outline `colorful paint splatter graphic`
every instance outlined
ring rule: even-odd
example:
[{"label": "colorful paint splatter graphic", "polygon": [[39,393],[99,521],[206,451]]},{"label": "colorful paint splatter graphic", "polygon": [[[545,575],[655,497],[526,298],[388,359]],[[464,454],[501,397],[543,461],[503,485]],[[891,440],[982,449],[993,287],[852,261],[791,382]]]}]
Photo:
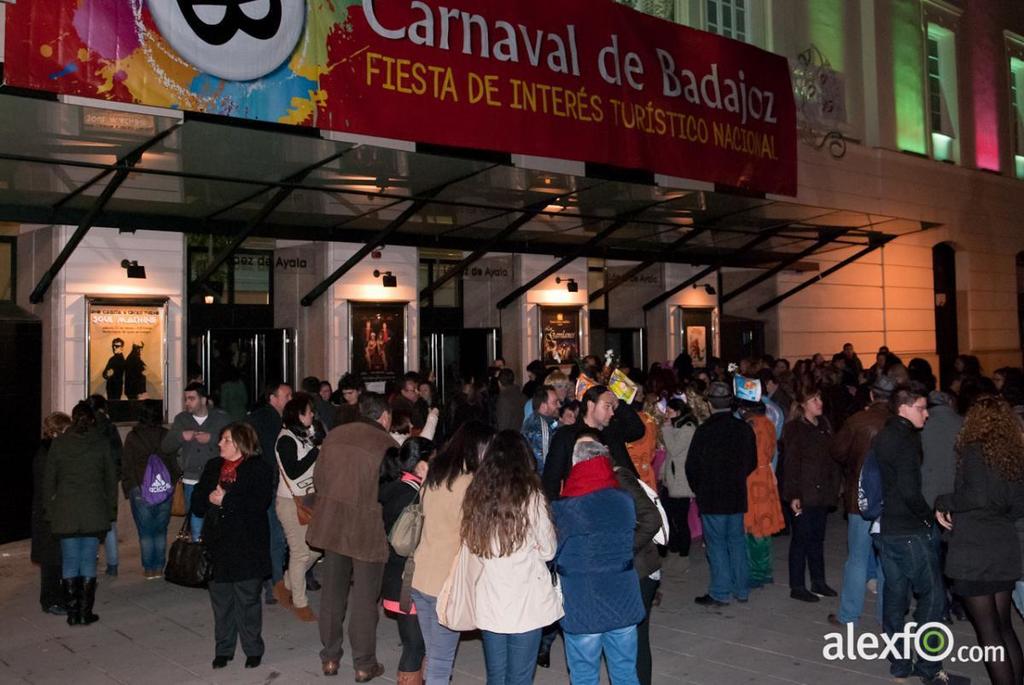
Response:
[{"label": "colorful paint splatter graphic", "polygon": [[[267,0],[216,4],[156,1],[157,16],[167,7],[191,7],[200,27],[230,23],[234,11],[243,30],[233,32],[230,43],[235,59],[245,58],[244,46],[235,45],[247,29],[256,34],[261,27],[240,13],[243,5],[257,6],[243,11],[278,17],[282,32],[290,27],[294,31],[280,64],[257,78],[238,80],[222,78],[195,65],[203,62],[193,52],[187,60],[180,32],[162,34],[146,0],[58,0],[47,13],[32,12],[30,26],[18,22],[18,12],[28,11],[28,3],[19,3],[8,10],[8,53],[21,50],[33,52],[33,73],[26,74],[29,83],[52,82],[54,90],[71,94],[290,124],[317,125],[328,99],[323,81],[333,69],[346,68],[350,49],[347,9],[359,0]],[[220,8],[220,18],[199,13],[210,7]],[[204,45],[209,55],[207,64],[217,64],[217,55]],[[260,51],[265,54],[269,48],[261,44]]]}]

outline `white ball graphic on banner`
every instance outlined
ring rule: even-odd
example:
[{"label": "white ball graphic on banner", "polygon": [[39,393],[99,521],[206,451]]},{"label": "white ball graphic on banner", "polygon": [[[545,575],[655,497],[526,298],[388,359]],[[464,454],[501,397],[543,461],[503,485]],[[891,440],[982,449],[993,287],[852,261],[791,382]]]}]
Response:
[{"label": "white ball graphic on banner", "polygon": [[306,0],[146,0],[149,11],[160,33],[183,58],[202,72],[227,80],[246,81],[262,77],[277,69],[292,53],[302,34],[306,11]]}]

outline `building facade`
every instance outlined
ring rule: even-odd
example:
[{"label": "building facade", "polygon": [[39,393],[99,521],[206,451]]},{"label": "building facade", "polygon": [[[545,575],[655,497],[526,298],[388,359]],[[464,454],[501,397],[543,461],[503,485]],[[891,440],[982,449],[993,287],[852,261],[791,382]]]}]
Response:
[{"label": "building facade", "polygon": [[[634,365],[670,360],[703,334],[702,355],[766,352],[791,359],[838,351],[846,341],[867,357],[882,344],[904,358],[925,357],[938,369],[958,354],[976,354],[985,370],[1021,363],[1019,254],[1024,250],[1024,115],[1024,6],[1011,0],[961,3],[933,0],[637,0],[623,3],[650,14],[757,46],[789,60],[798,112],[798,169],[796,198],[762,195],[759,212],[770,220],[774,206],[804,206],[808,221],[882,233],[898,223],[900,235],[794,295],[787,292],[861,252],[865,246],[825,241],[805,259],[762,279],[768,268],[727,265],[702,275],[709,264],[652,263],[595,301],[589,296],[639,264],[593,254],[573,259],[506,302],[507,296],[546,272],[560,257],[495,248],[483,254],[457,278],[424,297],[432,282],[471,252],[408,239],[361,255],[362,244],[339,238],[319,241],[270,230],[255,246],[271,257],[247,277],[244,260],[231,262],[231,299],[223,281],[215,295],[189,294],[196,273],[185,223],[177,222],[170,233],[140,215],[137,229],[94,227],[60,270],[41,303],[28,297],[74,233],[74,226],[43,224],[7,202],[3,235],[16,239],[9,296],[43,322],[43,411],[69,408],[89,391],[87,297],[167,298],[164,396],[169,413],[179,410],[182,383],[197,372],[207,379],[228,353],[211,349],[205,329],[285,329],[285,352],[265,340],[260,345],[292,379],[312,374],[334,381],[353,366],[363,334],[353,309],[366,302],[401,304],[401,367],[408,370],[439,369],[450,390],[469,357],[487,362],[499,352],[518,372],[545,353],[544,308],[578,307],[578,353],[627,350]],[[151,177],[148,193],[185,208],[203,191]],[[512,156],[519,169],[586,178],[583,165],[555,160],[522,160]],[[301,303],[304,294],[342,267],[346,272],[308,306]],[[674,186],[692,194],[730,195],[712,183],[690,182]],[[303,188],[275,209],[285,214],[314,201]],[[128,279],[122,260],[145,265],[145,281]],[[646,309],[660,294],[691,279],[693,283]],[[61,106],[100,107],[96,102],[62,100]],[[116,112],[147,113],[144,107],[121,106]],[[250,276],[262,284],[240,296]],[[829,216],[819,221],[810,209],[825,209]],[[374,272],[395,277],[393,288]],[[168,110],[154,110],[157,117],[174,117]],[[29,111],[20,99],[11,111]]]}]

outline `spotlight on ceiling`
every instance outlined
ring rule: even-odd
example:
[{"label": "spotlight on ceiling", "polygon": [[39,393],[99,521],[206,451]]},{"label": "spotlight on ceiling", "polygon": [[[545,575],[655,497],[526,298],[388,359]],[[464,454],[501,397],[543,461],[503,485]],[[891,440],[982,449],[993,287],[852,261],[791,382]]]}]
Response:
[{"label": "spotlight on ceiling", "polygon": [[141,279],[147,279],[145,266],[140,266],[137,261],[133,260],[123,259],[120,264],[122,268],[126,269],[128,278]]},{"label": "spotlight on ceiling", "polygon": [[573,293],[578,292],[579,288],[578,284],[574,278],[563,279],[559,277],[556,277],[556,284],[566,283],[568,292]]},{"label": "spotlight on ceiling", "polygon": [[382,278],[382,286],[388,288],[393,288],[397,287],[397,277],[390,271],[382,272],[378,270],[374,270],[372,275],[376,278]]}]

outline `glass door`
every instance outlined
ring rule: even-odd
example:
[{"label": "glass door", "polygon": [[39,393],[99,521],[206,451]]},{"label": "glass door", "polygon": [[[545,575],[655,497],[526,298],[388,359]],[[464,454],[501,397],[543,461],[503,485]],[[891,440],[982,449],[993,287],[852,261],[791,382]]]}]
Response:
[{"label": "glass door", "polygon": [[209,329],[201,336],[198,354],[201,372],[215,401],[220,402],[221,390],[225,383],[240,383],[244,386],[246,401],[245,411],[251,410],[257,405],[264,387],[270,382],[290,383],[294,387],[298,379],[296,344],[296,335],[294,329]]}]

